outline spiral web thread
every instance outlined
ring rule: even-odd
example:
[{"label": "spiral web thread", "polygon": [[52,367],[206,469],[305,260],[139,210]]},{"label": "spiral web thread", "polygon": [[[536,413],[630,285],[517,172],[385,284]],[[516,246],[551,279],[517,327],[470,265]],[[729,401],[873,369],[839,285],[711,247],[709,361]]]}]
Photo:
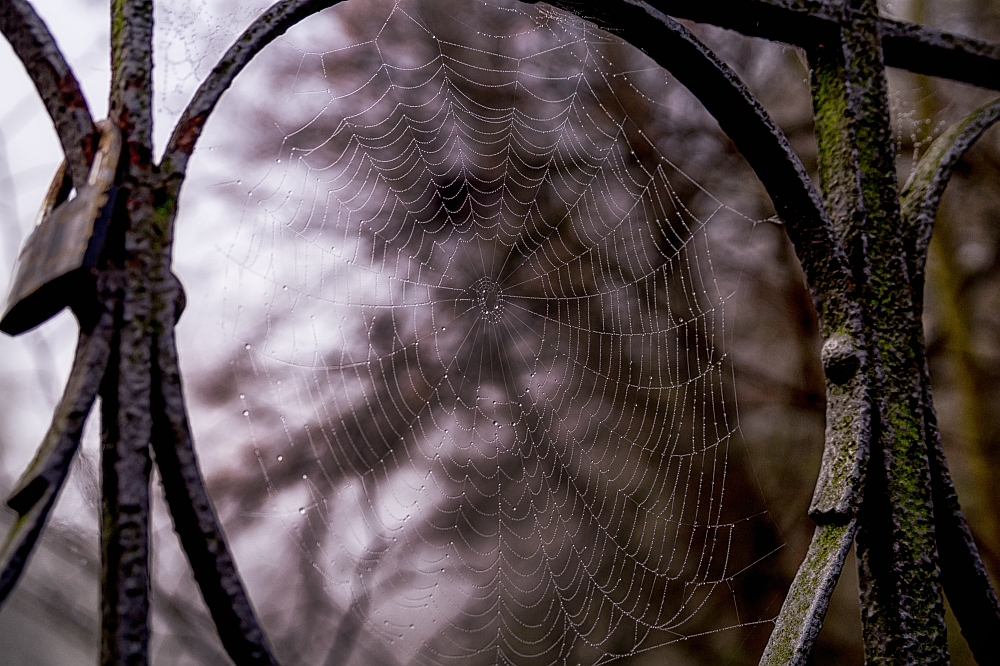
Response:
[{"label": "spiral web thread", "polygon": [[233,273],[229,333],[239,346],[243,413],[265,477],[270,515],[278,515],[304,561],[342,615],[327,631],[331,664],[376,659],[386,663],[597,664],[747,623],[734,606],[732,553],[752,517],[723,503],[729,450],[738,431],[724,310],[730,292],[712,268],[715,236],[749,231],[755,222],[713,198],[658,151],[656,112],[668,88],[666,74],[620,40],[577,18],[516,2],[402,1],[344,5],[322,31],[337,47],[301,50],[272,99],[285,136],[268,172],[248,191],[244,213],[227,253]]}]

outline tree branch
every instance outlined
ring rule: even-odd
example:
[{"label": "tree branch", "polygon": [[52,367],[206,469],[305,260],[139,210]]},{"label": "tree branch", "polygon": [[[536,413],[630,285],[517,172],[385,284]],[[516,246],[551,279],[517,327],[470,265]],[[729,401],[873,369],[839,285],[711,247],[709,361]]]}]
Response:
[{"label": "tree branch", "polygon": [[263,13],[249,26],[220,60],[197,91],[176,125],[168,143],[161,165],[166,172],[175,177],[183,178],[188,161],[208,119],[222,95],[230,86],[235,78],[264,47],[301,20],[328,7],[338,4],[342,0],[282,0]]},{"label": "tree branch", "polygon": [[80,86],[48,28],[27,0],[0,0],[0,30],[10,43],[35,86],[53,122],[63,150],[69,164],[74,185],[79,189],[86,181],[90,164],[93,158],[97,139],[96,128]]}]

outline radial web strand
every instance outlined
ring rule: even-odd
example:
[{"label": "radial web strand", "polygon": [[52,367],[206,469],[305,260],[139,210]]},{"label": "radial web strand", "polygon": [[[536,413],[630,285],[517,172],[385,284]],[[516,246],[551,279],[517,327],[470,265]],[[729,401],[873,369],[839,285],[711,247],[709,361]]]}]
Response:
[{"label": "radial web strand", "polygon": [[331,663],[510,664],[599,664],[754,621],[734,607],[733,581],[747,564],[733,559],[755,515],[726,501],[727,462],[739,436],[725,306],[736,286],[717,272],[717,246],[748,237],[756,222],[715,198],[662,153],[661,103],[670,87],[667,74],[618,38],[553,9],[507,1],[399,1],[345,5],[315,20],[326,24],[279,74],[271,102],[282,139],[264,174],[245,190],[243,215],[225,251],[229,273],[225,313],[249,440],[257,453],[267,497],[260,510],[279,521],[321,589],[311,589],[339,611],[334,623],[308,629],[327,633]]}]

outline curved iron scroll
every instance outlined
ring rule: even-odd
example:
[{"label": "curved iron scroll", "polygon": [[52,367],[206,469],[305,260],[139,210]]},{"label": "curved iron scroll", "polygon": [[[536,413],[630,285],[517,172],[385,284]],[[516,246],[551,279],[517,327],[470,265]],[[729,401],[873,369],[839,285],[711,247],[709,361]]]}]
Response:
[{"label": "curved iron scroll", "polygon": [[[161,470],[175,524],[228,653],[238,663],[275,664],[253,614],[201,479],[187,422],[172,331],[183,305],[183,292],[169,268],[174,216],[188,161],[206,121],[222,94],[256,53],[297,22],[342,0],[280,0],[252,23],[207,77],[174,130],[161,164],[153,165],[149,73],[152,68],[152,1],[120,0],[112,4],[113,22],[122,28],[113,34],[112,116],[126,137],[128,158],[120,171],[129,196],[118,221],[126,229],[123,255],[97,273],[97,323],[81,336],[71,378],[43,446],[9,505],[22,515],[0,553],[0,604],[15,582],[61,486],[97,390],[101,390],[110,435],[105,432],[106,475],[105,506],[120,512],[104,525],[107,553],[118,547],[110,572],[115,580],[105,587],[104,618],[111,626],[103,660],[146,662],[146,526],[148,506],[149,440]],[[757,173],[784,222],[809,282],[825,342],[822,359],[827,373],[827,434],[822,467],[809,514],[820,524],[783,606],[761,663],[804,663],[817,636],[831,593],[855,534],[872,430],[874,370],[866,355],[871,344],[845,244],[808,175],[783,134],[735,73],[685,28],[648,3],[637,0],[556,0],[554,4],[583,18],[593,18],[651,56],[700,99]],[[1000,626],[996,596],[986,579],[949,479],[934,422],[925,363],[922,402],[944,582],[949,594],[977,584],[973,602],[955,609],[982,664],[998,659],[988,643]],[[93,122],[78,84],[47,30],[26,0],[0,0],[0,28],[28,69],[54,121],[75,180],[80,181],[93,154]],[[902,204],[911,235],[907,258],[911,275],[921,274],[936,203],[957,158],[1000,113],[995,104],[942,138],[922,164]],[[853,11],[870,22],[873,2],[811,3],[797,9],[782,0],[754,0],[754,8],[775,17],[822,10],[827,34],[852,22]],[[123,516],[115,462],[119,454],[132,455],[121,485],[138,497],[138,510]],[[115,607],[126,589],[141,589],[123,608]],[[878,30],[858,35],[880,43]],[[132,527],[142,538],[122,537]],[[913,296],[919,310],[919,286]]]},{"label": "curved iron scroll", "polygon": [[[0,550],[0,604],[4,601],[17,581],[29,557],[62,485],[68,474],[71,461],[79,446],[83,425],[95,401],[103,374],[109,359],[114,331],[114,305],[106,300],[107,306],[91,331],[81,332],[73,364],[65,391],[56,408],[51,425],[34,459],[17,484],[8,504],[19,516]],[[112,288],[101,290],[113,298],[114,285],[106,285]]]},{"label": "curved iron scroll", "polygon": [[946,131],[936,139],[917,165],[912,176],[901,194],[901,212],[904,224],[903,234],[908,247],[911,276],[922,281],[928,250],[939,203],[956,165],[965,153],[982,135],[1000,119],[1000,100],[996,100],[974,111]]},{"label": "curved iron scroll", "polygon": [[[860,313],[846,255],[816,190],[784,135],[736,74],[685,28],[646,3],[618,0],[608,3],[585,2],[556,4],[584,17],[596,14],[614,15],[612,29],[668,69],[707,106],[762,180],[789,232],[808,277],[824,334],[840,351],[865,349]],[[169,432],[169,437],[154,437],[153,446],[164,477],[168,500],[188,556],[230,656],[238,663],[274,663],[255,621],[201,482],[184,414],[171,333],[176,316],[166,298],[158,347],[152,350],[153,391],[150,401],[156,433]],[[829,440],[811,513],[821,522],[801,573],[794,582],[775,634],[799,653],[809,653],[854,533],[853,516],[860,499],[869,430],[868,392],[863,354],[850,376],[830,387],[828,420],[836,425]],[[206,119],[243,65],[270,41],[298,21],[341,0],[285,0],[273,6],[246,30],[201,87],[172,135],[161,167],[162,185],[175,197],[183,181],[188,160]],[[153,291],[173,292],[166,277]]]},{"label": "curved iron scroll", "polygon": [[696,96],[713,115],[764,184],[779,215],[784,221],[809,283],[825,341],[823,359],[827,374],[827,435],[820,475],[809,513],[819,523],[804,560],[788,592],[762,660],[762,664],[804,664],[819,633],[833,591],[854,538],[870,442],[872,413],[862,312],[844,247],[806,170],[779,127],[736,74],[685,27],[644,2],[633,0],[610,2],[555,2],[556,6],[596,20],[653,58]]},{"label": "curved iron scroll", "polygon": [[[926,357],[922,366],[924,414],[930,459],[932,491],[943,587],[973,654],[979,664],[1000,663],[1000,645],[995,641],[1000,632],[1000,605],[963,513],[948,469],[930,395],[930,374]],[[938,137],[920,161],[901,195],[901,212],[911,274],[914,278],[914,301],[918,316],[914,317],[913,339],[922,340],[921,311],[925,264],[938,206],[955,167],[967,150],[1000,119],[1000,99],[974,111]]]}]

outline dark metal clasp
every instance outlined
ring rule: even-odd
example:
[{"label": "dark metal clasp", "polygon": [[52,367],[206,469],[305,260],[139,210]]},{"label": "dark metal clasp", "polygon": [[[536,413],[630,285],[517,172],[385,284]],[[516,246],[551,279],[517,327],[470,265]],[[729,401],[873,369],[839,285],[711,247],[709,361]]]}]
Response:
[{"label": "dark metal clasp", "polygon": [[93,296],[93,282],[84,274],[95,268],[102,250],[114,207],[118,189],[114,182],[121,149],[121,139],[117,126],[105,119],[97,124],[101,138],[86,184],[79,188],[75,197],[67,200],[69,193],[65,162],[59,167],[40,210],[37,223],[20,252],[3,316],[0,320],[0,330],[11,335],[16,335],[36,327],[67,306],[74,306],[83,299]]}]

